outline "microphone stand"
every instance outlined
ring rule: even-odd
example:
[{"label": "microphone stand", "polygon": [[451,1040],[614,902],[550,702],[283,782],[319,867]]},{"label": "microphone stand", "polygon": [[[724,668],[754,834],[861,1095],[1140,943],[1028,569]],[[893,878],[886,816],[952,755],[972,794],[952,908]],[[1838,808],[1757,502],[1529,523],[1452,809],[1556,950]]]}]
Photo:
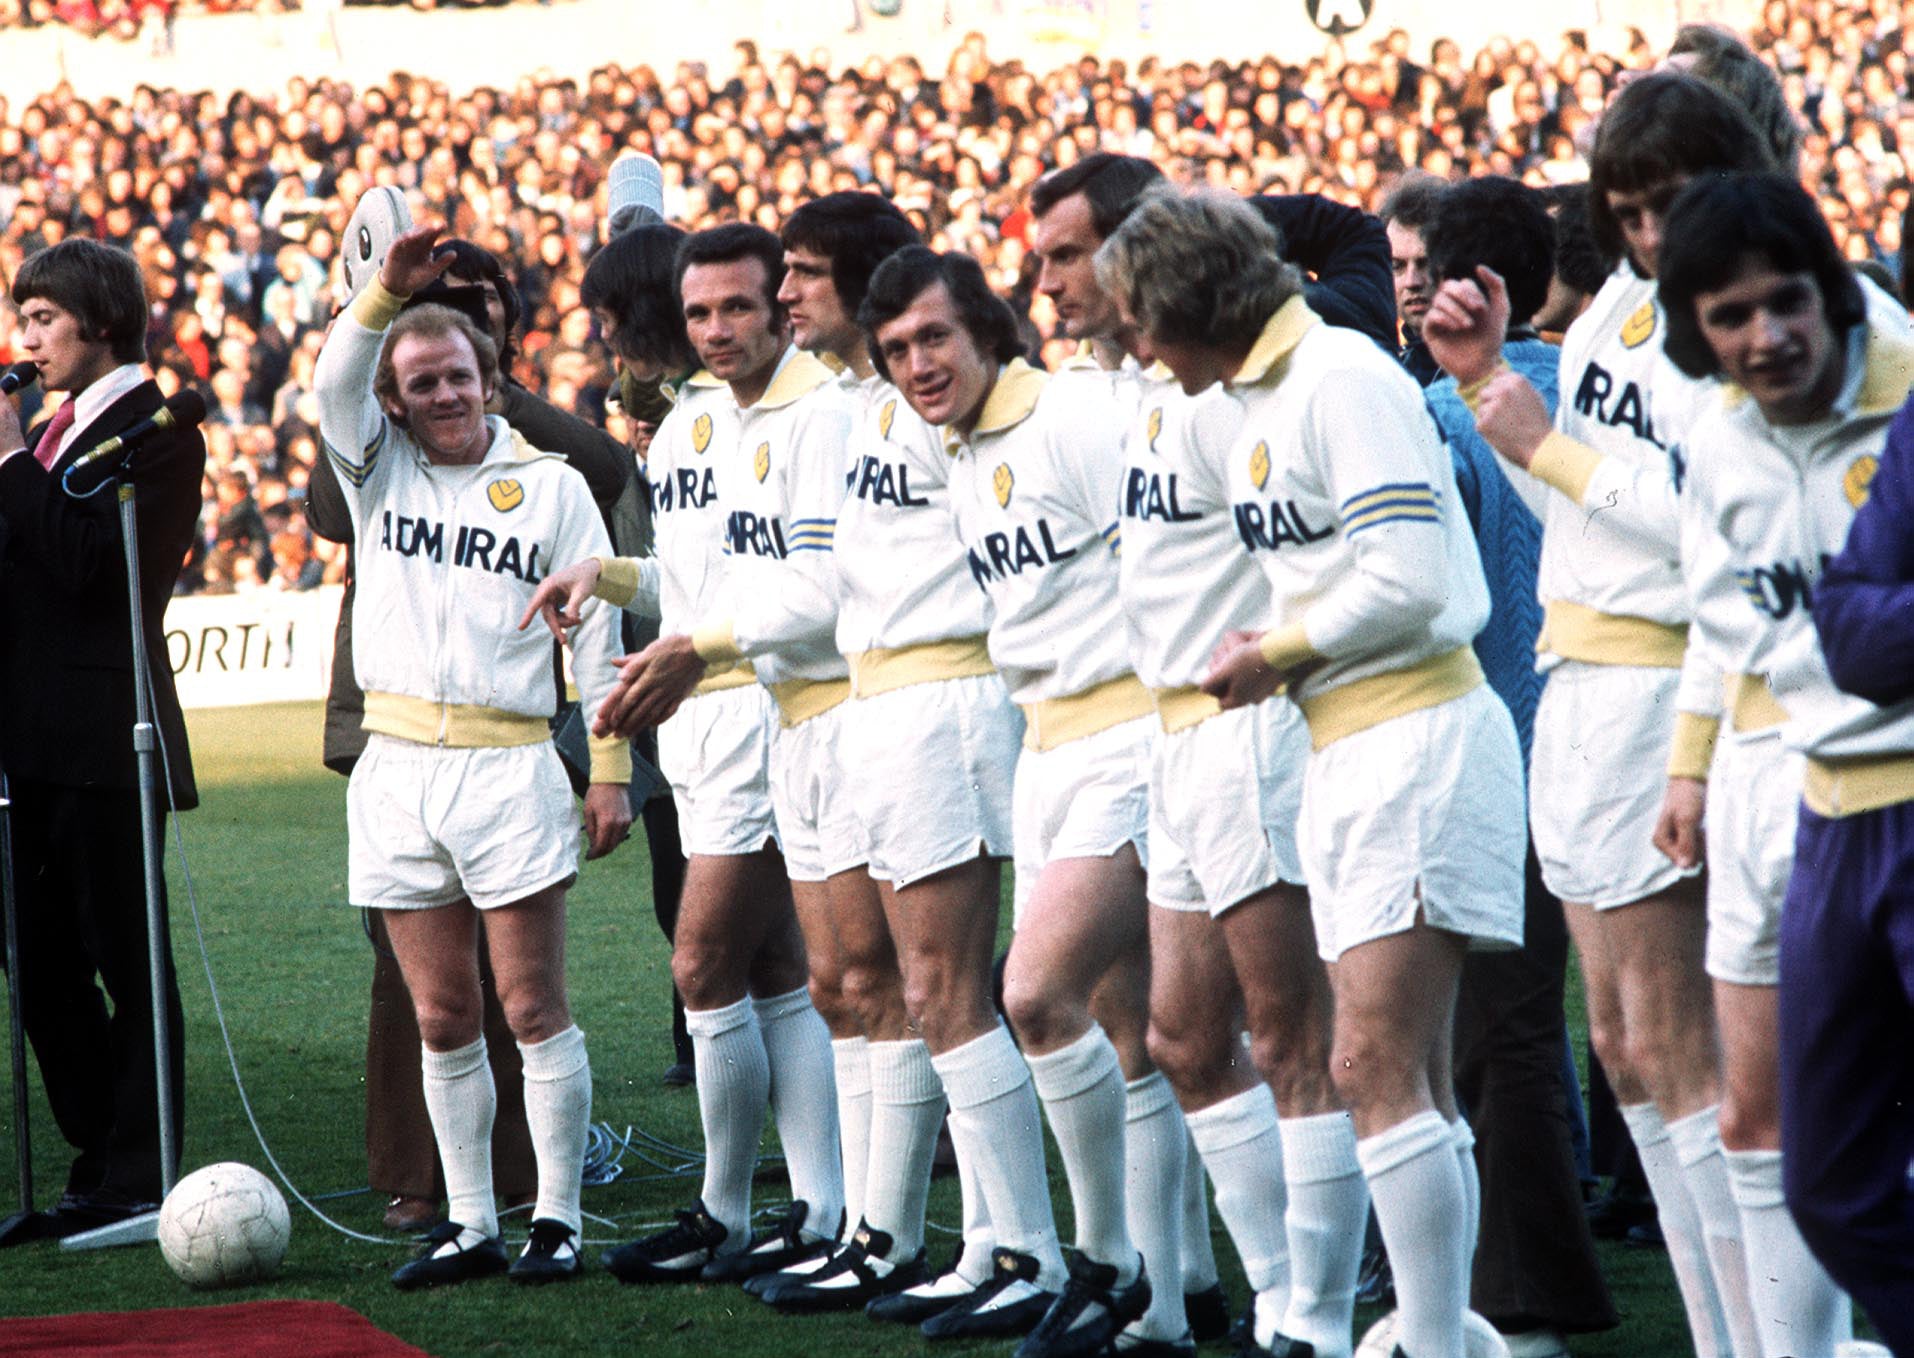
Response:
[{"label": "microphone stand", "polygon": [[[151,668],[144,632],[134,488],[129,456],[114,473],[119,479],[116,491],[125,558],[135,689],[135,717],[132,733],[140,798],[142,848],[158,1099],[162,1200],[172,1189],[177,1177],[174,1094],[171,1072],[172,1039],[166,1001],[167,952],[158,792],[160,770],[153,708]],[[61,1249],[76,1250],[157,1240],[158,1209],[62,1239]]]}]

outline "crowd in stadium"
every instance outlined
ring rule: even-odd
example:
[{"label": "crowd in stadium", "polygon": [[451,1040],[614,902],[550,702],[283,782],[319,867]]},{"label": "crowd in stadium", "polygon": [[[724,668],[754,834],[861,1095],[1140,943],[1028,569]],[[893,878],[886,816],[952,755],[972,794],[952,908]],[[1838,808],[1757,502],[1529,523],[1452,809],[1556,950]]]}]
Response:
[{"label": "crowd in stadium", "polygon": [[[184,11],[205,14],[248,13],[275,15],[291,10],[322,7],[311,0],[207,0],[99,0],[0,0],[0,28],[62,25],[86,37],[107,36],[127,41],[139,37],[148,24],[169,25]],[[515,2],[511,0],[352,0],[359,4],[406,4],[417,10],[434,10],[444,6],[466,8]]]},{"label": "crowd in stadium", "polygon": [[[1590,122],[1619,84],[1654,59],[1638,32],[1619,50],[1602,50],[1574,31],[1553,46],[1497,39],[1470,56],[1449,39],[1418,52],[1399,31],[1292,65],[1272,56],[1206,65],[1083,60],[1042,74],[992,57],[982,34],[969,35],[940,74],[907,57],[834,70],[826,55],[765,54],[743,41],[731,71],[603,66],[586,79],[456,91],[399,73],[372,89],[298,80],[279,95],[214,96],[140,86],[126,98],[79,99],[60,87],[17,109],[0,103],[0,276],[11,276],[31,250],[73,233],[129,246],[156,282],[151,351],[165,387],[196,383],[213,409],[204,552],[182,588],[217,590],[315,580],[321,573],[294,513],[316,446],[310,367],[333,302],[339,229],[366,186],[393,183],[509,264],[525,305],[516,376],[559,406],[599,419],[612,370],[577,288],[601,232],[604,174],[621,147],[652,151],[664,166],[668,217],[693,228],[735,218],[775,228],[799,201],[829,190],[873,185],[906,209],[934,246],[972,252],[996,289],[1031,320],[1031,341],[1053,360],[1055,318],[1033,290],[1026,194],[1039,175],[1096,149],[1151,157],[1177,180],[1254,190],[1317,192],[1374,210],[1406,166],[1449,177],[1494,171],[1542,185],[1583,180]],[[1907,4],[1772,0],[1749,39],[1776,68],[1807,130],[1800,167],[1849,258],[1898,264],[1908,199],[1914,106],[1908,91]],[[17,356],[11,318],[0,314],[0,360]]]}]

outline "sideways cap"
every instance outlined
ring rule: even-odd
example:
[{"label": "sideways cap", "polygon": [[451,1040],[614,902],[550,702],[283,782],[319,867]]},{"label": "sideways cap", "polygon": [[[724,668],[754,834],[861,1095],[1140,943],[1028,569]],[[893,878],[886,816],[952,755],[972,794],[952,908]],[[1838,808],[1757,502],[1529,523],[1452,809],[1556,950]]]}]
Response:
[{"label": "sideways cap", "polygon": [[611,165],[608,177],[608,223],[611,235],[615,236],[636,226],[663,221],[663,191],[661,170],[658,162],[650,155],[634,152],[621,157]]}]

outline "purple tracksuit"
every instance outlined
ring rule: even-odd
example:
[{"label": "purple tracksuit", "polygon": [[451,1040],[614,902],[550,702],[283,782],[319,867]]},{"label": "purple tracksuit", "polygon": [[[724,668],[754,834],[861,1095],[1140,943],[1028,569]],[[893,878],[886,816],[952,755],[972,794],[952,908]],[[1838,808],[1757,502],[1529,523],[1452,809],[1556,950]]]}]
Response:
[{"label": "purple tracksuit", "polygon": [[[1832,819],[1802,807],[1794,871],[1781,921],[1779,1042],[1785,1183],[1788,1203],[1809,1246],[1835,1279],[1863,1306],[1896,1356],[1914,1358],[1914,1189],[1908,1174],[1914,1155],[1914,799]],[[1814,589],[1813,616],[1829,672],[1838,688],[1886,708],[1914,699],[1914,402],[1892,424],[1867,501],[1855,519],[1844,549],[1826,568]],[[1914,756],[1913,747],[1878,750],[1879,755]]]}]

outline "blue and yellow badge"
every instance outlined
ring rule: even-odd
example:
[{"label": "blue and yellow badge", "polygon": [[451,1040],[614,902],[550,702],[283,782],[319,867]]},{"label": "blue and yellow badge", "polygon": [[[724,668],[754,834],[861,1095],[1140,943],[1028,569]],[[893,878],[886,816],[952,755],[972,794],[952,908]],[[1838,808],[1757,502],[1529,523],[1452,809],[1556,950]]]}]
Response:
[{"label": "blue and yellow badge", "polygon": [[1640,346],[1654,335],[1658,322],[1658,313],[1655,302],[1651,299],[1643,302],[1624,322],[1620,332],[1621,341],[1626,348],[1632,349]]},{"label": "blue and yellow badge", "polygon": [[1256,489],[1260,491],[1265,487],[1270,471],[1270,462],[1267,441],[1258,440],[1250,455],[1248,469],[1251,480]]},{"label": "blue and yellow badge", "polygon": [[1162,431],[1163,421],[1163,407],[1157,406],[1150,411],[1146,424],[1146,432],[1147,446],[1152,453],[1157,452],[1157,441]]},{"label": "blue and yellow badge", "polygon": [[754,455],[753,469],[757,480],[763,483],[770,468],[770,445],[768,441],[760,444]]},{"label": "blue and yellow badge", "polygon": [[879,432],[881,438],[888,439],[894,420],[897,403],[896,399],[892,398],[885,403],[880,411],[878,421]]},{"label": "blue and yellow badge", "polygon": [[500,479],[490,483],[487,488],[487,497],[492,506],[500,512],[511,512],[524,502],[524,488],[517,479]]},{"label": "blue and yellow badge", "polygon": [[1000,507],[1007,508],[1014,486],[1014,476],[1007,464],[999,464],[993,475],[993,490]]},{"label": "blue and yellow badge", "polygon": [[1849,504],[1858,510],[1868,501],[1872,482],[1878,469],[1878,459],[1872,455],[1863,455],[1852,462],[1843,476],[1842,487]]},{"label": "blue and yellow badge", "polygon": [[692,428],[692,440],[695,452],[701,455],[706,451],[711,438],[713,425],[711,416],[707,413],[696,416]]}]

